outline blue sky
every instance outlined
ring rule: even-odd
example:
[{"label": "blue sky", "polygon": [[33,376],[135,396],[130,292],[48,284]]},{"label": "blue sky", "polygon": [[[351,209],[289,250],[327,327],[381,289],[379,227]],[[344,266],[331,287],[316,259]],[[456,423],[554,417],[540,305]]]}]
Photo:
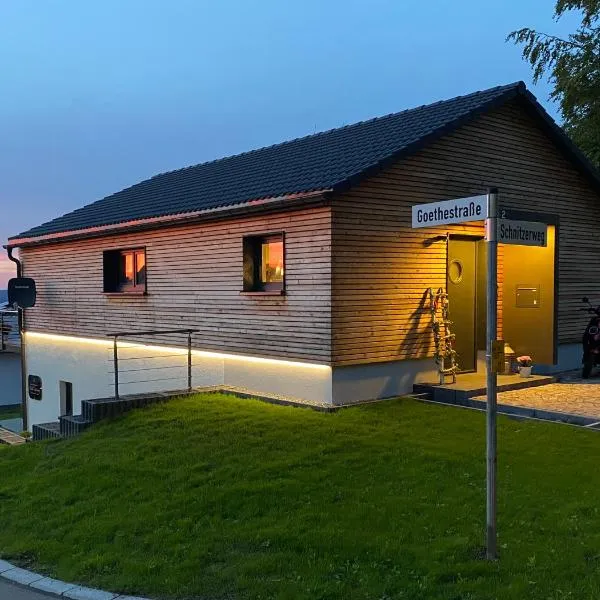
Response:
[{"label": "blue sky", "polygon": [[[508,0],[492,3],[470,0],[259,0],[252,2],[245,0],[1,0],[0,17],[0,240],[161,172],[410,107],[521,79],[531,86],[531,73],[516,47],[503,41],[510,30],[529,25],[561,36],[574,28],[575,17],[552,21],[552,0]],[[556,112],[548,103],[549,85],[529,87],[555,116]],[[0,259],[0,288],[12,268]]]}]

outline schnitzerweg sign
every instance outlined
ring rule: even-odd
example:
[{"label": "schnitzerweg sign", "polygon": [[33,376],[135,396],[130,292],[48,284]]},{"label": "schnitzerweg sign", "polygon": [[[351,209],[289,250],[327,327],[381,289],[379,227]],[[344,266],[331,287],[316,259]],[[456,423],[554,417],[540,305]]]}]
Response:
[{"label": "schnitzerweg sign", "polygon": [[500,243],[543,247],[547,247],[547,224],[539,222],[520,221],[503,219],[499,219],[498,224],[498,240]]}]

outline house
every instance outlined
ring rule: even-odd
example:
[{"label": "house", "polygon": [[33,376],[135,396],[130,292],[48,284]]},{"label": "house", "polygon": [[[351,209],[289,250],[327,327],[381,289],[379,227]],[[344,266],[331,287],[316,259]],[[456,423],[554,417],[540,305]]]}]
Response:
[{"label": "house", "polygon": [[154,331],[192,329],[193,385],[226,385],[260,394],[275,394],[309,403],[343,404],[404,394],[417,382],[437,379],[428,290],[447,287],[461,373],[481,369],[485,322],[483,222],[478,221],[442,227],[411,229],[411,209],[415,204],[483,194],[490,185],[498,188],[502,216],[547,224],[546,246],[502,245],[499,252],[499,333],[517,352],[531,354],[539,370],[574,368],[580,364],[579,344],[586,317],[578,311],[581,296],[596,292],[595,259],[600,253],[599,175],[521,82],[428,105],[156,176],[9,239],[8,252],[18,248],[23,274],[37,280],[38,302],[24,316],[26,373],[34,378],[36,399],[28,398],[28,424],[54,420],[66,410],[77,410],[82,399],[110,396],[114,388],[112,332],[121,332],[119,359],[137,359],[142,367],[121,378],[122,393],[184,387],[185,366],[176,350],[186,347],[186,335],[164,338],[133,334]]}]

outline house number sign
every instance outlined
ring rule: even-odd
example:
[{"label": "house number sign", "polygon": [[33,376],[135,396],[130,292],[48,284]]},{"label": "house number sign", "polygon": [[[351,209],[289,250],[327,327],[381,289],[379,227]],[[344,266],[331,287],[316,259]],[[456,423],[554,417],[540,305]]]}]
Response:
[{"label": "house number sign", "polygon": [[34,375],[28,375],[28,385],[29,397],[34,400],[42,400],[42,380],[40,376]]}]

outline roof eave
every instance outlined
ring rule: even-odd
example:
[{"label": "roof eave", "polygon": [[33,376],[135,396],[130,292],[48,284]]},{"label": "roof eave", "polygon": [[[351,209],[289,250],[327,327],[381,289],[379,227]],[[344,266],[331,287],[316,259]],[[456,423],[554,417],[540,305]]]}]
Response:
[{"label": "roof eave", "polygon": [[171,215],[167,215],[126,221],[113,224],[59,232],[37,236],[10,238],[4,248],[19,248],[51,244],[76,240],[103,237],[173,226],[186,225],[200,222],[232,218],[260,213],[269,212],[319,205],[327,203],[331,189],[318,190],[255,200],[233,205]]}]

